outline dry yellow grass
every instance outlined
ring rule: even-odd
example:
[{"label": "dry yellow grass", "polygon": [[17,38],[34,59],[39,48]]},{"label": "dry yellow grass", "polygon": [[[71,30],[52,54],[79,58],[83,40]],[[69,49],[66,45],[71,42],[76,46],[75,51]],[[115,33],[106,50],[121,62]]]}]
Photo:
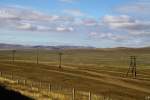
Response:
[{"label": "dry yellow grass", "polygon": [[[19,92],[24,95],[32,98],[36,100],[70,100],[72,99],[72,95],[65,95],[62,91],[58,92],[59,91],[55,92],[51,91],[40,90],[36,87],[30,87],[22,84],[18,84],[17,80],[12,80],[7,78],[1,77],[0,78],[0,84],[5,84],[5,86],[9,89],[11,89],[15,91]],[[81,95],[83,95],[76,98],[79,98],[75,100],[88,100],[88,93],[86,92],[80,91],[76,92]],[[102,96],[100,96],[92,94],[92,100],[104,100]],[[106,97],[105,100],[107,100],[108,97]],[[109,100],[111,100],[110,98]]]},{"label": "dry yellow grass", "polygon": [[[80,91],[90,91],[94,94],[103,95],[100,97],[95,96],[95,98],[103,98],[107,99],[109,97],[113,98],[113,100],[143,100],[145,97],[150,95],[150,70],[149,66],[150,66],[149,60],[150,60],[150,49],[130,49],[128,50],[124,49],[120,50],[118,49],[116,50],[64,50],[63,61],[62,63],[63,65],[61,70],[58,69],[58,58],[57,51],[53,51],[41,50],[40,53],[40,62],[37,66],[36,61],[36,54],[32,51],[25,51],[21,50],[17,52],[15,61],[14,65],[11,61],[11,53],[8,51],[1,52],[0,61],[0,70],[9,73],[13,72],[18,78],[24,78],[28,80],[37,81],[42,81],[46,83],[50,83],[54,86],[55,84],[61,86],[65,88],[75,88]],[[129,66],[129,56],[136,55],[137,57],[137,76],[136,80],[131,77],[124,77],[127,71]],[[79,94],[77,94],[78,100],[88,99],[87,96],[82,96]],[[66,95],[65,92],[59,93],[53,90],[53,93],[58,94],[64,95],[65,97],[69,94]],[[71,98],[71,96],[68,97]]]}]

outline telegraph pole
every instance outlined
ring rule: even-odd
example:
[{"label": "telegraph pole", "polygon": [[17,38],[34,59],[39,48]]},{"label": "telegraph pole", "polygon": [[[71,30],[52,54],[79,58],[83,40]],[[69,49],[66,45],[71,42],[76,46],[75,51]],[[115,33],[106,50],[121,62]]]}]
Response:
[{"label": "telegraph pole", "polygon": [[134,55],[134,76],[136,79],[136,72],[137,74],[136,69],[136,57]]},{"label": "telegraph pole", "polygon": [[63,67],[61,66],[62,62],[62,52],[59,52],[59,68]]}]

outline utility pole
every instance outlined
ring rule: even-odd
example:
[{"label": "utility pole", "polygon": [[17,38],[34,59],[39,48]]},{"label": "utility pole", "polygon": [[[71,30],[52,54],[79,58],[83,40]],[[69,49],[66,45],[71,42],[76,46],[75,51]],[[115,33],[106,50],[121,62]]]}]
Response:
[{"label": "utility pole", "polygon": [[126,77],[127,77],[130,71],[133,64],[132,56],[130,56],[130,63],[128,71],[126,75]]},{"label": "utility pole", "polygon": [[134,75],[136,79],[136,72],[137,74],[136,69],[136,57],[134,55]]},{"label": "utility pole", "polygon": [[128,71],[126,75],[127,78],[128,76],[131,71],[132,77],[136,78],[136,73],[137,75],[136,69],[137,65],[136,64],[136,57],[134,56],[130,56],[130,63]]},{"label": "utility pole", "polygon": [[63,67],[61,66],[62,62],[62,52],[59,52],[59,68]]},{"label": "utility pole", "polygon": [[16,50],[12,50],[12,60],[13,64],[15,60],[15,56]]}]

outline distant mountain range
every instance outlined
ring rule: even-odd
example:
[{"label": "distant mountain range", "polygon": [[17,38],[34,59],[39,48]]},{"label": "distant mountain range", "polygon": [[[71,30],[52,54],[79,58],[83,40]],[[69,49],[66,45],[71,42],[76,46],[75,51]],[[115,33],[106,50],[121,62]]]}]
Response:
[{"label": "distant mountain range", "polygon": [[24,45],[14,44],[10,44],[0,43],[0,49],[38,49],[36,48],[43,49],[55,50],[64,49],[94,49],[109,50],[123,50],[138,49],[143,49],[150,50],[150,47],[135,48],[126,47],[122,47],[110,48],[97,48],[90,46],[69,46],[65,45],[57,46],[48,46],[40,45],[30,46]]},{"label": "distant mountain range", "polygon": [[24,45],[14,44],[10,44],[0,43],[0,49],[38,49],[36,48],[43,49],[57,50],[62,49],[91,49],[95,47],[85,46],[69,46],[65,45],[63,46],[64,45],[58,46],[46,46],[42,45],[30,46]]}]

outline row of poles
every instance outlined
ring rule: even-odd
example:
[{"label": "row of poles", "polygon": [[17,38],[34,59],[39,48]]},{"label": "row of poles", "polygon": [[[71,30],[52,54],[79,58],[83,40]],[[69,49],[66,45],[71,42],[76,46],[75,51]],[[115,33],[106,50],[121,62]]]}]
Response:
[{"label": "row of poles", "polygon": [[[137,70],[136,66],[137,68],[136,60],[136,56],[130,56],[130,62],[128,70],[126,74],[126,77],[128,77],[131,72],[132,76],[132,77],[136,78],[137,77],[137,73],[136,68]],[[59,67],[61,70],[62,66],[62,57],[63,53],[61,52],[58,53],[59,57]],[[12,58],[13,64],[15,61],[15,56],[16,50],[12,50]],[[39,49],[37,49],[37,64],[39,64]]]},{"label": "row of poles", "polygon": [[[63,53],[61,52],[58,53],[59,57],[59,67],[61,70],[62,66],[62,57]],[[15,62],[15,58],[16,50],[12,50],[12,62],[14,63]],[[37,53],[36,56],[37,54],[36,61],[37,59],[36,63],[39,64],[39,49],[37,49]]]}]

